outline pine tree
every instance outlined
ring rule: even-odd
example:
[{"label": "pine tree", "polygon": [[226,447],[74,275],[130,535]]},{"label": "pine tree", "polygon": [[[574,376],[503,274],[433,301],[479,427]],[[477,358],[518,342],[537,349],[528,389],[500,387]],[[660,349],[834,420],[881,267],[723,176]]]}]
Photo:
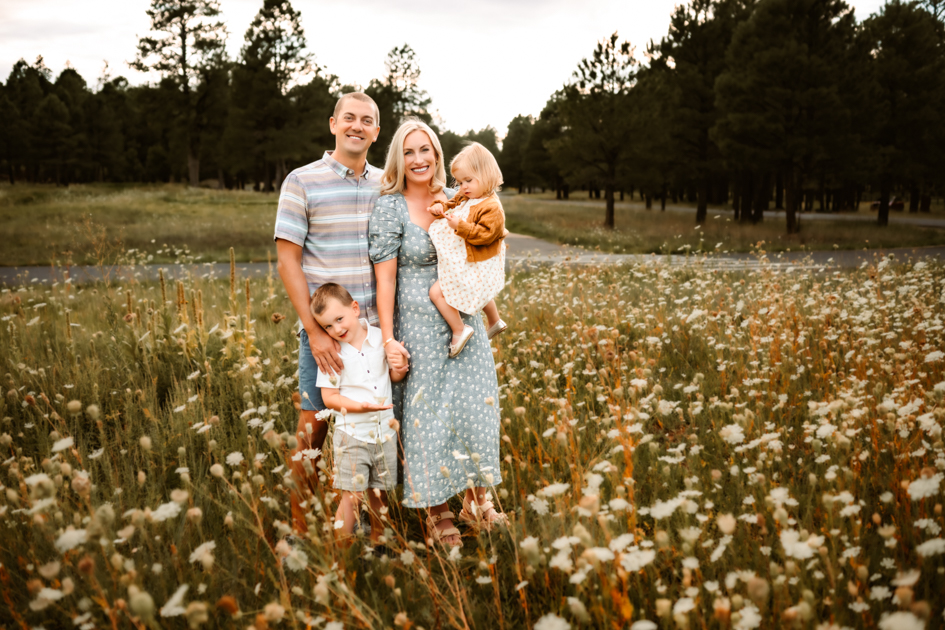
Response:
[{"label": "pine tree", "polygon": [[855,25],[853,13],[842,0],[766,0],[759,3],[749,19],[737,27],[727,54],[727,67],[716,82],[718,105],[723,112],[711,135],[730,165],[751,175],[754,191],[752,220],[759,221],[770,187],[770,172],[781,173],[785,188],[787,233],[799,231],[797,216],[801,193],[809,178],[821,171],[825,162],[838,154],[851,135],[850,113],[840,92],[841,78],[852,48]]},{"label": "pine tree", "polygon": [[142,72],[157,72],[174,83],[179,91],[176,115],[186,148],[189,184],[198,187],[200,178],[200,131],[201,103],[195,94],[203,72],[210,66],[219,66],[225,62],[225,49],[226,29],[219,17],[221,13],[218,0],[151,0],[151,7],[146,11],[151,21],[151,36],[140,37],[136,57],[130,66]]},{"label": "pine tree", "polygon": [[627,96],[634,82],[636,62],[629,42],[621,42],[616,33],[599,43],[592,56],[581,61],[573,76],[573,80],[557,93],[558,111],[565,132],[559,139],[549,143],[549,148],[558,166],[566,177],[573,181],[595,185],[599,182],[604,189],[606,198],[605,227],[613,229],[615,222],[615,193],[620,169],[630,151],[629,125]]},{"label": "pine tree", "polygon": [[518,188],[520,194],[529,183],[525,168],[525,154],[534,123],[532,116],[518,115],[510,122],[503,143],[501,154],[497,156],[506,186]]}]

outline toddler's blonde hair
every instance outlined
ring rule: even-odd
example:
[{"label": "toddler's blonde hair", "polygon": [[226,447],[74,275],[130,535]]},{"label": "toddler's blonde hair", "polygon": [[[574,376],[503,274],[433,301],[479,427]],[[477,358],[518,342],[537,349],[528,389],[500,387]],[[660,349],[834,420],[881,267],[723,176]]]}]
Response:
[{"label": "toddler's blonde hair", "polygon": [[454,178],[458,169],[466,170],[472,175],[479,180],[485,191],[497,193],[504,181],[498,163],[489,150],[479,143],[472,142],[461,150],[453,159],[450,165],[450,171]]}]

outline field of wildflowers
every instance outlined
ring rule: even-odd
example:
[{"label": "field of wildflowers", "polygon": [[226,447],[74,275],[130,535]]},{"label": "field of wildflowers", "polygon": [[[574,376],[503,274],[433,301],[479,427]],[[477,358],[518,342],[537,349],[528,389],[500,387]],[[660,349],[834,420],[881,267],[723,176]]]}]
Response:
[{"label": "field of wildflowers", "polygon": [[[310,537],[290,543],[288,454],[296,448],[294,395],[297,351],[290,306],[277,280],[203,279],[198,272],[180,282],[84,286],[27,284],[0,292],[0,346],[3,358],[0,433],[0,627],[90,628],[493,628],[876,628],[887,630],[942,627],[945,586],[942,423],[945,412],[945,269],[938,262],[880,259],[853,272],[821,271],[726,273],[693,266],[551,267],[512,272],[499,305],[512,330],[494,343],[501,393],[503,484],[492,491],[511,525],[479,536],[464,531],[464,546],[447,551],[425,541],[419,513],[391,505],[384,534],[385,555],[376,556],[362,539],[347,547],[334,541],[330,448],[317,467],[323,482],[306,501]],[[313,452],[296,455],[311,468]]]}]

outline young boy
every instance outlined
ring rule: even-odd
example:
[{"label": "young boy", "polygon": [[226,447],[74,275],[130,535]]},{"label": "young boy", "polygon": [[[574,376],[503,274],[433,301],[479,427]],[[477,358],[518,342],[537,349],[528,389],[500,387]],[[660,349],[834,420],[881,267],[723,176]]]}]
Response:
[{"label": "young boy", "polygon": [[325,283],[312,294],[310,308],[312,316],[331,338],[339,342],[343,368],[339,373],[319,371],[316,386],[321,388],[321,397],[326,407],[334,412],[335,424],[333,447],[336,470],[334,487],[342,491],[342,499],[335,517],[335,526],[339,535],[346,537],[352,534],[359,515],[359,506],[366,489],[371,521],[371,541],[376,544],[384,528],[378,519],[382,507],[387,507],[387,492],[395,487],[397,476],[397,431],[391,403],[391,382],[399,382],[406,375],[407,367],[397,370],[391,369],[387,363],[381,331],[361,318],[360,306],[345,288],[335,283]]}]

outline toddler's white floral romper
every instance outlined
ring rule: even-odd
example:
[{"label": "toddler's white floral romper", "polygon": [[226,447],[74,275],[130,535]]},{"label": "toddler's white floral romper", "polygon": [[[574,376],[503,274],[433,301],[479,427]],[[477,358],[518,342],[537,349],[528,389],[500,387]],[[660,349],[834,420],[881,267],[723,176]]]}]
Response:
[{"label": "toddler's white floral romper", "polygon": [[[436,219],[429,228],[429,236],[436,249],[438,261],[438,277],[446,302],[461,312],[468,314],[476,314],[501,291],[505,282],[505,255],[506,246],[503,241],[499,254],[488,260],[479,262],[468,262],[465,240],[454,232],[445,219]],[[472,207],[486,198],[465,201],[452,212],[461,220],[466,220]]]}]

